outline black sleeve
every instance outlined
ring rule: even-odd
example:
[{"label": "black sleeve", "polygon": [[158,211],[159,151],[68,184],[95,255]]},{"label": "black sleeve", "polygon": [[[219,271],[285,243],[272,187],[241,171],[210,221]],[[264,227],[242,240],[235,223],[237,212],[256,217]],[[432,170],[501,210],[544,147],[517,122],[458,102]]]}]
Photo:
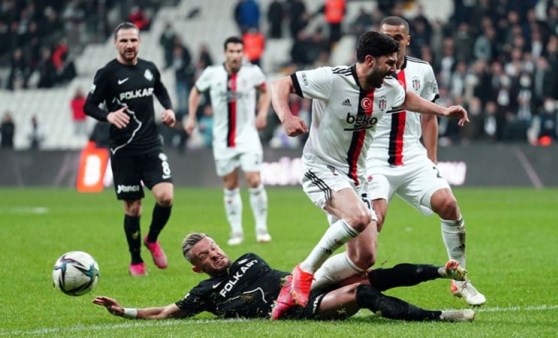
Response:
[{"label": "black sleeve", "polygon": [[154,92],[157,98],[161,104],[165,109],[173,109],[171,100],[167,90],[161,80],[161,75],[156,67],[154,67],[155,72],[156,74],[156,78],[154,86]]},{"label": "black sleeve", "polygon": [[202,312],[208,310],[207,302],[203,296],[203,292],[201,291],[202,287],[198,285],[189,292],[184,298],[180,300],[175,303],[179,308],[181,310],[181,314],[186,317],[190,317]]},{"label": "black sleeve", "polygon": [[93,85],[86,99],[84,110],[87,115],[92,117],[100,121],[107,122],[108,111],[99,107],[99,105],[105,101],[106,83],[106,76],[105,75],[104,68],[97,71],[94,80]]}]

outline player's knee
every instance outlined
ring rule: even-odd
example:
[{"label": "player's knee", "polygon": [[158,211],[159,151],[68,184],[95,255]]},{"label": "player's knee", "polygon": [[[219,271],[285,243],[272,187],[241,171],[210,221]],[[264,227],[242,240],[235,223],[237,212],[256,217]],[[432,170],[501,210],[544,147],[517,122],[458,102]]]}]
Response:
[{"label": "player's knee", "polygon": [[125,214],[129,216],[137,217],[141,215],[142,208],[141,207],[141,203],[137,202],[133,203],[129,203],[125,205]]},{"label": "player's knee", "polygon": [[457,219],[459,216],[459,212],[457,202],[455,198],[449,197],[441,201],[438,206],[437,209],[439,216],[443,219],[452,219],[450,220]]},{"label": "player's knee", "polygon": [[164,207],[168,207],[172,206],[173,202],[173,196],[172,192],[164,192],[157,196],[157,204]]},{"label": "player's knee", "polygon": [[346,218],[346,222],[359,232],[362,232],[371,221],[371,216],[369,212],[365,209],[364,209],[355,213],[347,219]]},{"label": "player's knee", "polygon": [[356,266],[363,270],[365,270],[371,267],[375,264],[376,258],[376,257],[375,253],[370,250],[362,250],[357,253],[356,257],[352,258],[351,259]]}]

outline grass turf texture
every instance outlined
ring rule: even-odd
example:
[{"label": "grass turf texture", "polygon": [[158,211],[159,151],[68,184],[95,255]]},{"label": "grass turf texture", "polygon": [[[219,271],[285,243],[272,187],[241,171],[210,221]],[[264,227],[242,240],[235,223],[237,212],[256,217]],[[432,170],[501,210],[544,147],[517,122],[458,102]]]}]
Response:
[{"label": "grass turf texture", "polygon": [[[487,296],[488,303],[477,312],[477,319],[472,323],[410,323],[386,320],[364,310],[345,322],[272,322],[265,320],[217,320],[207,313],[187,320],[135,321],[112,316],[102,308],[90,303],[95,294],[114,297],[127,307],[163,306],[178,300],[204,276],[194,273],[182,257],[180,245],[183,238],[189,231],[203,231],[213,236],[233,259],[248,251],[258,253],[275,268],[289,270],[304,258],[323,233],[326,226],[324,214],[312,205],[300,189],[269,189],[269,226],[273,241],[267,244],[256,244],[247,192],[243,190],[245,243],[237,247],[227,247],[228,226],[225,220],[221,189],[177,189],[172,217],[160,238],[169,258],[169,268],[158,271],[144,247],[142,252],[149,269],[149,277],[132,279],[127,272],[129,259],[122,224],[122,208],[110,189],[101,194],[79,194],[70,190],[26,189],[0,189],[0,225],[3,253],[0,262],[0,336],[39,335],[61,336],[160,337],[179,336],[220,337],[355,336],[534,337],[555,336],[558,301],[556,290],[558,279],[557,218],[558,190],[504,189],[455,189],[467,225],[468,267],[475,286]],[[446,260],[445,249],[441,240],[439,223],[436,217],[424,217],[399,199],[391,205],[387,221],[380,236],[378,265],[391,266],[400,262],[444,264]],[[68,297],[52,287],[51,267],[60,255],[70,250],[81,250],[92,254],[100,264],[101,275],[97,288],[90,294],[80,297]],[[446,309],[467,307],[464,301],[451,297],[447,280],[438,280],[415,287],[391,290],[387,293],[427,308]],[[149,195],[144,201],[143,234],[147,232],[153,200]]]}]

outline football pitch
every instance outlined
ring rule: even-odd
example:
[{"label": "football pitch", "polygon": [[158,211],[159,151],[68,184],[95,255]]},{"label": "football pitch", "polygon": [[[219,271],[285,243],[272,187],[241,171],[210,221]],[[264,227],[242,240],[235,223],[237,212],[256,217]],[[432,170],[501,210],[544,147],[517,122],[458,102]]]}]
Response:
[{"label": "football pitch", "polygon": [[[299,188],[269,188],[269,229],[274,241],[266,244],[255,244],[253,220],[246,190],[243,191],[245,243],[235,247],[227,247],[228,227],[224,215],[222,189],[180,189],[176,191],[172,216],[160,239],[169,259],[169,267],[163,271],[155,268],[147,251],[143,247],[143,255],[149,270],[149,277],[133,278],[128,275],[128,254],[122,225],[123,209],[110,188],[100,194],[80,194],[71,190],[37,189],[0,189],[0,227],[3,253],[0,262],[0,336],[117,337],[353,337],[361,336],[386,337],[556,337],[558,328],[558,189],[535,190],[531,189],[476,188],[454,189],[467,225],[467,252],[469,277],[489,301],[477,311],[476,321],[469,323],[415,323],[386,320],[364,309],[347,321],[331,322],[307,321],[222,320],[205,313],[190,319],[155,321],[128,320],[110,315],[105,309],[90,303],[96,294],[114,297],[127,307],[163,306],[177,301],[202,279],[202,275],[193,273],[181,253],[181,242],[187,233],[193,231],[205,232],[214,237],[233,260],[245,252],[253,252],[263,257],[272,267],[288,271],[306,256],[324,232],[327,225],[323,212],[314,207]],[[424,217],[400,200],[394,200],[379,239],[378,266],[391,266],[401,262],[444,264],[447,257],[440,234],[438,217]],[[79,298],[67,296],[52,287],[51,268],[61,254],[74,250],[87,251],[99,262],[101,276],[95,291]],[[387,294],[399,297],[422,307],[432,309],[466,308],[465,301],[452,297],[447,280],[436,280],[414,287],[389,290]],[[153,200],[149,195],[144,201],[142,232],[147,233]]]}]

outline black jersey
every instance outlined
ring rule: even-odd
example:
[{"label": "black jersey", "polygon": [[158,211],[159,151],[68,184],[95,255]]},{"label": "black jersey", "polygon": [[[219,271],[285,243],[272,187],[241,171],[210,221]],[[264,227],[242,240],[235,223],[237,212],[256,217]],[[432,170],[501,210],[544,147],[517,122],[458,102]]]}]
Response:
[{"label": "black jersey", "polygon": [[[157,97],[162,106],[166,109],[172,109],[171,101],[168,93],[160,78],[160,74],[154,63],[141,59],[134,65],[125,65],[114,59],[96,72],[92,87],[86,100],[85,112],[98,120],[105,121],[109,112],[115,111],[123,107],[128,107],[128,113],[130,117],[130,122],[125,128],[119,129],[112,125],[110,129],[110,148],[112,154],[119,153],[135,154],[151,152],[161,147],[161,140],[156,128],[153,103],[153,93]],[[106,110],[98,108],[101,103],[105,103]]]},{"label": "black jersey", "polygon": [[274,301],[278,296],[281,286],[281,279],[289,273],[273,269],[260,257],[250,252],[242,256],[232,263],[227,274],[223,276],[210,278],[201,282],[195,287],[181,300],[175,303],[179,308],[188,315],[194,315],[201,312],[206,311],[224,318],[269,318]]}]

